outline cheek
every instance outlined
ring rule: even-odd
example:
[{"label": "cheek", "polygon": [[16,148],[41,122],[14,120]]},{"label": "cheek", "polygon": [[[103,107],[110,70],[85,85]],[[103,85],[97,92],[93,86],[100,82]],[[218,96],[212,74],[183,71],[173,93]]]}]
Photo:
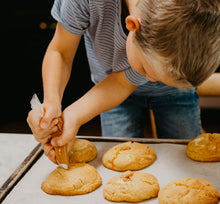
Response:
[{"label": "cheek", "polygon": [[126,52],[128,60],[130,64],[131,65],[132,65],[133,59],[132,50],[131,46],[129,42],[129,36],[127,39],[126,48]]},{"label": "cheek", "polygon": [[138,50],[132,41],[132,35],[129,33],[127,40],[126,47],[127,56],[129,63],[132,68],[133,69],[138,72],[145,76],[145,70],[144,72],[143,66],[140,59],[140,54]]},{"label": "cheek", "polygon": [[132,68],[133,69],[138,72],[144,75],[145,75],[145,72],[142,65],[139,60],[138,56],[137,56],[135,51],[128,45],[126,51],[127,49],[127,56],[129,63]]},{"label": "cheek", "polygon": [[130,55],[129,57],[128,55],[128,58],[130,65],[132,68],[133,69],[137,72],[138,72],[145,76],[146,74],[145,70],[144,70],[142,65],[137,59],[134,55]]},{"label": "cheek", "polygon": [[131,51],[131,50],[128,49],[127,52],[127,56],[129,63],[134,70],[135,65],[134,67],[135,63],[135,57]]}]

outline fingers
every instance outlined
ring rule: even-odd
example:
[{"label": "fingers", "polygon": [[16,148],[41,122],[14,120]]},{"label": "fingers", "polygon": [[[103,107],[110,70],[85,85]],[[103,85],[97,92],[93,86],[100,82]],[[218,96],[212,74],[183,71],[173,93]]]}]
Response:
[{"label": "fingers", "polygon": [[[53,146],[49,143],[45,144],[43,144],[42,147],[44,151],[45,157],[46,155],[49,159],[51,161],[56,164],[57,164],[55,150]],[[71,140],[67,145],[67,151],[69,152],[72,148],[73,144],[75,140],[75,138]]]},{"label": "fingers", "polygon": [[62,146],[73,141],[80,127],[80,123],[79,125],[78,122],[77,117],[74,117],[74,116],[71,111],[70,111],[67,109],[65,109],[62,114],[63,124],[63,130],[61,135],[57,137],[53,137],[51,140],[51,144],[54,146]]},{"label": "fingers", "polygon": [[74,134],[72,132],[68,131],[64,132],[63,130],[63,132],[60,136],[52,138],[51,143],[53,146],[62,146],[66,144],[72,140],[74,136]]},{"label": "fingers", "polygon": [[[55,105],[55,107],[51,105],[45,104],[43,104],[44,106],[45,113],[43,117],[40,122],[40,127],[43,129],[45,129],[49,127],[50,125],[51,127],[51,123],[54,119],[55,118],[59,117],[61,114],[61,113],[60,109],[57,109]],[[57,119],[54,120],[57,120],[57,124],[56,122],[57,125],[58,121]]]},{"label": "fingers", "polygon": [[41,119],[40,123],[40,127],[43,129],[45,129],[49,127],[53,118],[51,115],[45,114],[45,116]]},{"label": "fingers", "polygon": [[57,131],[59,129],[57,128],[59,127],[55,126],[50,128],[46,131],[45,130],[39,131],[38,130],[38,134],[40,133],[40,135],[35,135],[33,132],[33,134],[35,138],[35,140],[43,144],[45,144],[49,142],[51,138],[51,135]]},{"label": "fingers", "polygon": [[48,142],[50,139],[50,135],[55,132],[57,131],[58,127],[56,126],[58,122],[58,120],[57,119],[53,119],[47,129],[42,129],[39,124],[40,124],[40,119],[38,119],[35,117],[34,116],[34,112],[32,111],[30,111],[28,115],[27,120],[28,124],[31,129],[34,136],[36,140],[37,141],[44,144]]},{"label": "fingers", "polygon": [[57,146],[62,146],[68,143],[73,140],[74,140],[79,128],[78,127],[74,127],[74,125],[73,124],[69,126],[64,120],[64,122],[63,131],[61,135],[57,137],[53,137],[51,140],[51,144],[56,147]]},{"label": "fingers", "polygon": [[50,144],[51,139],[51,135],[57,131],[58,129],[57,125],[59,121],[58,121],[57,117],[61,115],[61,111],[60,107],[52,104],[47,103],[49,104],[44,104],[44,111],[45,113],[42,119],[35,116],[35,114],[33,110],[30,111],[27,118],[27,122],[29,126],[31,129],[36,141],[40,142],[44,151],[45,155],[53,162],[57,164],[56,159],[54,147]]},{"label": "fingers", "polygon": [[44,153],[50,160],[51,161],[56,164],[57,164],[55,152],[54,147],[49,143],[42,145],[44,152]]},{"label": "fingers", "polygon": [[67,151],[70,152],[71,151],[76,138],[74,137],[67,145]]}]

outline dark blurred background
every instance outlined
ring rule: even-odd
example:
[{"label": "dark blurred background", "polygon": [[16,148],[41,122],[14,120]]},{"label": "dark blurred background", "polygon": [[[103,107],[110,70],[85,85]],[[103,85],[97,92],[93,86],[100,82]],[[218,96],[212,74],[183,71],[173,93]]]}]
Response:
[{"label": "dark blurred background", "polygon": [[[53,35],[56,23],[51,16],[50,11],[53,4],[53,0],[40,0],[36,1],[20,1],[8,2],[10,8],[7,12],[6,16],[3,21],[1,29],[2,35],[2,45],[1,45],[3,56],[1,57],[2,61],[1,82],[1,105],[0,132],[19,133],[31,133],[31,132],[26,122],[26,118],[30,108],[30,101],[33,94],[37,93],[42,102],[43,97],[42,92],[41,67],[43,57],[47,47]],[[72,75],[64,95],[63,104],[63,109],[77,99],[93,86],[93,84],[90,79],[90,74],[87,59],[85,52],[84,43],[82,39],[74,61]],[[206,106],[202,108],[202,117],[203,127],[208,131],[213,132],[220,132],[220,121],[219,117],[220,111],[220,107]],[[99,117],[97,117],[80,129],[79,134],[84,135],[100,135],[100,122]]]},{"label": "dark blurred background", "polygon": [[[26,120],[27,115],[30,110],[30,101],[33,94],[36,93],[42,102],[43,98],[43,92],[41,74],[41,64],[47,47],[54,33],[56,24],[50,13],[51,8],[53,4],[53,0],[39,0],[37,1],[14,1],[10,6],[11,10],[7,13],[7,17],[3,24],[4,25],[1,29],[3,32],[3,40],[2,45],[4,46],[2,51],[3,55],[2,59],[1,90],[1,108],[2,108],[0,120],[0,132],[13,132],[30,133],[30,129],[27,125]],[[77,99],[93,86],[93,84],[90,79],[90,74],[83,39],[82,39],[73,64],[73,69],[70,81],[65,92],[63,102],[63,109]],[[94,119],[92,124],[97,124],[97,134],[100,134],[99,123],[99,117]]]}]

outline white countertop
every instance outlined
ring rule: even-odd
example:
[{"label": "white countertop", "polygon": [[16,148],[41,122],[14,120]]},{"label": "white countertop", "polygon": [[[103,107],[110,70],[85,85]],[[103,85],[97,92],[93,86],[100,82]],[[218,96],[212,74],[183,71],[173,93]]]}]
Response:
[{"label": "white countertop", "polygon": [[35,140],[32,134],[16,134],[0,133],[0,181],[0,185],[1,187],[4,183],[16,169],[36,146],[39,143],[35,141]]}]

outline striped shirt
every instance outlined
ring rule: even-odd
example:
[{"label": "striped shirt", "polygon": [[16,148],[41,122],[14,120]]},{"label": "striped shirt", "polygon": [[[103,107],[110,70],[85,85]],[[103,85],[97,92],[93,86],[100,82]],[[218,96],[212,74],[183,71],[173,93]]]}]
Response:
[{"label": "striped shirt", "polygon": [[124,71],[125,76],[129,82],[140,87],[134,92],[141,94],[149,94],[160,95],[166,93],[173,92],[178,89],[166,85],[160,82],[150,82],[149,79],[132,69],[128,61],[126,54],[126,41],[127,37],[123,30],[121,22],[121,12],[122,8],[121,0],[55,0],[51,13],[54,19],[61,23],[64,28],[71,33],[78,35],[84,35],[86,50],[91,73],[92,82],[97,83],[113,72]]}]

